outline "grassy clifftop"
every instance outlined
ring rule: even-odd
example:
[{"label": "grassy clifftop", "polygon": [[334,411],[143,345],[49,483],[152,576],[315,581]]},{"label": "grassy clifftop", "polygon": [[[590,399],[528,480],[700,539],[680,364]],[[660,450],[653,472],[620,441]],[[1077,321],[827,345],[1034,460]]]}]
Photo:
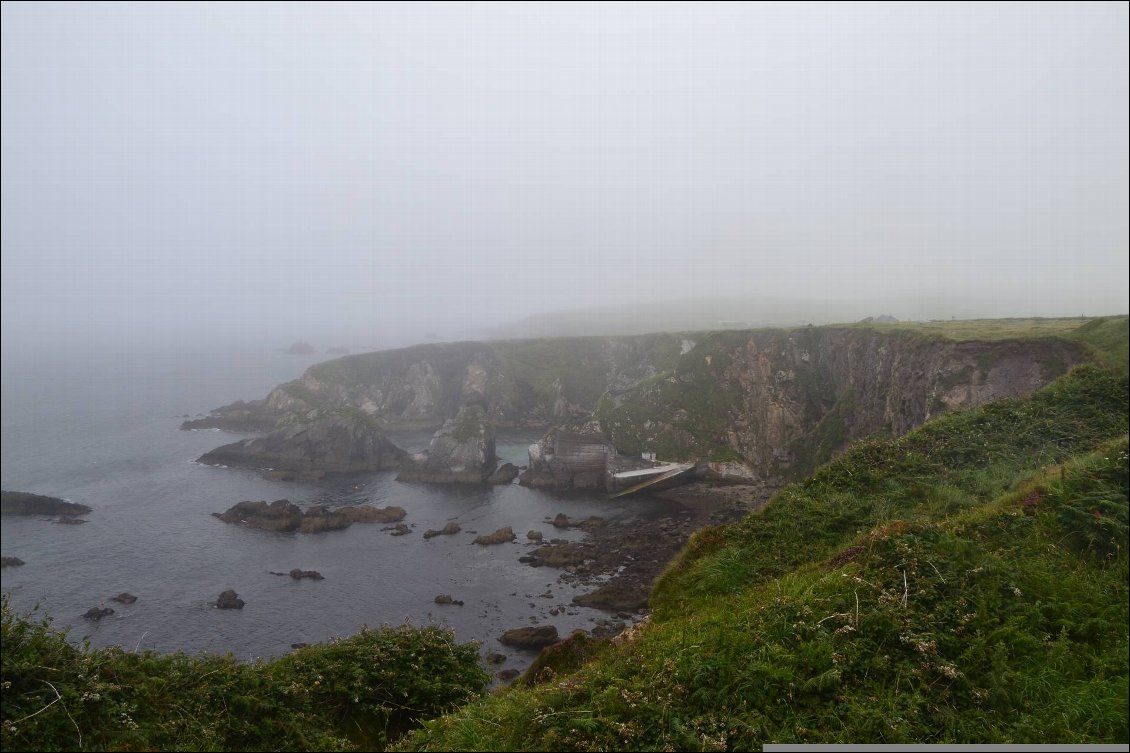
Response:
[{"label": "grassy clifftop", "polygon": [[1127,376],[1116,371],[1085,366],[1033,395],[943,417],[897,440],[875,441],[856,447],[809,478],[780,492],[765,511],[733,526],[699,532],[655,587],[651,623],[622,645],[584,643],[542,667],[536,684],[494,694],[436,721],[400,744],[404,749],[439,750],[751,749],[767,742],[1125,742],[1128,737],[1128,517]]}]

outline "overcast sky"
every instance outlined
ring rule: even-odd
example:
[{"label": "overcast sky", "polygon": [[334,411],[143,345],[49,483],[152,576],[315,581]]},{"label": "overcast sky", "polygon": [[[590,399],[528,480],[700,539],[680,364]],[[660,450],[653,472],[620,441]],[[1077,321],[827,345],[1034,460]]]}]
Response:
[{"label": "overcast sky", "polygon": [[2,318],[5,349],[25,338],[260,338],[274,347],[302,337],[328,344],[389,344],[433,332],[447,337],[538,312],[614,302],[717,295],[875,301],[876,313],[946,316],[950,310],[995,315],[1068,315],[1126,312],[1128,291],[1128,15],[1126,3],[1072,4],[669,4],[579,5],[409,4],[4,4],[2,22]]}]

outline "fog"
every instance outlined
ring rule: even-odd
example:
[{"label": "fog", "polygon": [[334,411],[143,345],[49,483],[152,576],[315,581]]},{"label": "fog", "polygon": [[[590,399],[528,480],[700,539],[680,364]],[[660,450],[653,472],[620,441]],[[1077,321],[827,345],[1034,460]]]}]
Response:
[{"label": "fog", "polygon": [[4,354],[23,347],[125,342],[224,342],[277,348],[303,338],[320,346],[385,347],[423,340],[477,338],[502,325],[545,312],[677,300],[708,308],[717,300],[791,306],[788,317],[815,320],[888,312],[903,318],[1105,314],[1128,310],[1128,13],[1126,4],[672,4],[548,5],[470,4],[4,4],[2,19],[2,324]]}]

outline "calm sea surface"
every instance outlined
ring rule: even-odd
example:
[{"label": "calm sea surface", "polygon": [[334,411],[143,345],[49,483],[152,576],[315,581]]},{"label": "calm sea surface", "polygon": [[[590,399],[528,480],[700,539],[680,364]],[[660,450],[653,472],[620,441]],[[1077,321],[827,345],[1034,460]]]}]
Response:
[{"label": "calm sea surface", "polygon": [[[2,554],[22,558],[26,565],[2,570],[2,588],[18,611],[40,606],[59,626],[71,625],[72,640],[88,636],[93,644],[173,651],[232,653],[242,659],[280,655],[297,642],[315,643],[385,623],[441,624],[453,627],[459,640],[481,639],[484,651],[501,651],[512,657],[503,667],[523,667],[533,656],[501,647],[496,639],[505,629],[532,624],[555,624],[563,636],[604,613],[571,605],[568,614],[550,617],[549,608],[568,604],[577,591],[557,582],[558,571],[521,564],[517,559],[532,548],[524,533],[537,528],[548,538],[581,538],[581,531],[557,531],[547,521],[555,515],[625,517],[654,512],[655,501],[634,500],[611,503],[599,497],[557,496],[516,486],[473,488],[398,483],[391,471],[325,484],[268,481],[249,471],[200,465],[193,461],[208,450],[246,435],[177,429],[183,419],[235,400],[258,398],[326,356],[303,357],[267,350],[255,353],[191,352],[85,353],[70,361],[43,359],[17,361],[5,352],[2,375],[2,488],[66,498],[93,507],[85,525],[57,525],[41,517],[3,517]],[[266,533],[228,525],[211,516],[242,500],[285,498],[302,504],[358,502],[405,507],[413,534],[395,538],[378,525],[354,525],[342,531],[303,535]],[[499,455],[519,465],[527,463],[526,448],[540,432],[499,432]],[[473,545],[474,532],[488,533],[509,524],[519,536],[517,542],[491,547]],[[210,606],[220,592],[231,587],[247,602],[244,610],[220,611]],[[429,432],[391,433],[390,437],[405,450],[426,448]],[[423,541],[423,531],[456,520],[464,532]],[[318,582],[271,575],[295,568],[319,570],[326,578]],[[103,600],[116,614],[94,624],[80,615]],[[120,605],[108,599],[124,590],[139,596],[134,605]],[[464,607],[433,604],[440,592],[465,601]]]}]

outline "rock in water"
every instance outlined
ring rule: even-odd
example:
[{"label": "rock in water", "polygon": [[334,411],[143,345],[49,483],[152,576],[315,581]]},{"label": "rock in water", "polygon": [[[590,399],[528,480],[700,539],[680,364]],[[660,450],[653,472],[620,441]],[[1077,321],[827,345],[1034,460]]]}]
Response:
[{"label": "rock in water", "polygon": [[512,483],[514,479],[518,477],[519,473],[519,469],[514,465],[510,463],[504,463],[488,477],[488,483],[496,485],[506,485]]},{"label": "rock in water", "polygon": [[527,532],[527,539],[531,541],[539,542],[543,540],[543,532],[536,530],[532,530]]},{"label": "rock in water", "polygon": [[82,515],[90,512],[91,508],[86,506],[51,497],[23,492],[0,491],[0,514],[27,515],[50,515],[71,516]]},{"label": "rock in water", "polygon": [[510,681],[518,677],[520,674],[519,670],[511,668],[511,669],[502,670],[496,673],[497,678],[502,681]]},{"label": "rock in water", "polygon": [[450,595],[444,594],[439,594],[434,599],[435,603],[441,605],[447,605],[449,604],[459,606],[464,606],[464,601],[453,599]]},{"label": "rock in water", "polygon": [[124,604],[132,604],[136,602],[138,597],[128,592],[123,592],[111,598],[112,601]]},{"label": "rock in water", "polygon": [[551,645],[559,641],[559,635],[556,627],[552,625],[545,625],[534,627],[526,627],[507,630],[499,639],[502,644],[519,648],[533,649]]},{"label": "rock in water", "polygon": [[220,594],[214,605],[219,609],[242,609],[245,603],[234,590],[228,589]]},{"label": "rock in water", "polygon": [[494,429],[480,406],[466,406],[461,408],[456,416],[448,421],[434,434],[427,451],[406,458],[402,463],[398,481],[417,481],[437,483],[483,483],[488,480],[496,464]]},{"label": "rock in water", "polygon": [[302,570],[298,568],[295,568],[289,571],[289,575],[292,579],[299,580],[304,579],[321,580],[325,578],[318,571],[310,570]]},{"label": "rock in water", "polygon": [[213,513],[214,516],[227,523],[243,525],[260,530],[284,532],[312,533],[343,529],[354,523],[389,523],[401,520],[407,515],[403,508],[395,506],[380,508],[365,505],[349,506],[332,510],[319,506],[304,511],[297,505],[284,498],[269,504],[264,501],[243,501],[221,513]]},{"label": "rock in water", "polygon": [[83,618],[96,621],[110,615],[114,614],[114,610],[112,608],[104,607],[93,607],[83,614]]},{"label": "rock in water", "polygon": [[481,545],[494,545],[508,542],[514,540],[514,535],[512,527],[507,526],[496,531],[490,534],[478,536],[473,542]]},{"label": "rock in water", "polygon": [[461,531],[461,527],[456,522],[448,522],[442,530],[429,529],[422,535],[426,540],[440,535],[452,535]]},{"label": "rock in water", "polygon": [[405,453],[389,441],[374,420],[351,414],[347,416],[331,416],[287,423],[264,437],[246,439],[214,449],[199,458],[200,463],[269,469],[276,473],[318,478],[327,473],[357,473],[395,468]]},{"label": "rock in water", "polygon": [[26,563],[17,557],[3,556],[5,557],[0,557],[0,567],[8,567],[10,566],[15,567],[24,565]]}]

